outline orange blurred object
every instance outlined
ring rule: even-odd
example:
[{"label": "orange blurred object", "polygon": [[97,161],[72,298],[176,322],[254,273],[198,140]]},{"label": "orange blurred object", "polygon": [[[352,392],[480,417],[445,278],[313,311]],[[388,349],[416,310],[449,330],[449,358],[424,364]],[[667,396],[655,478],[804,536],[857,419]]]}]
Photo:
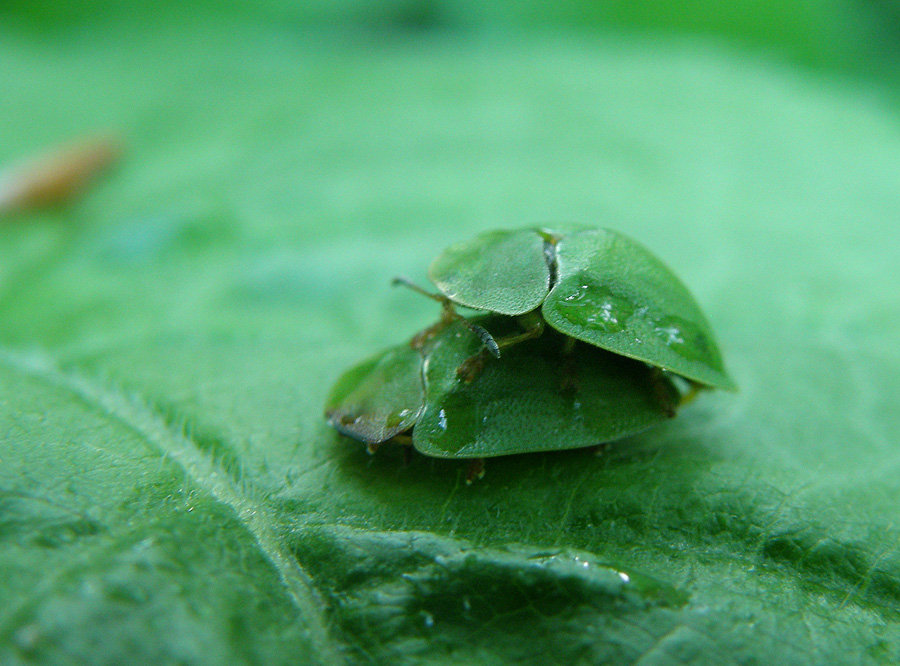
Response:
[{"label": "orange blurred object", "polygon": [[49,206],[67,201],[87,186],[92,179],[117,159],[121,152],[121,146],[118,141],[108,136],[87,139],[61,148],[51,153],[9,168],[0,172],[0,213],[33,209]]}]

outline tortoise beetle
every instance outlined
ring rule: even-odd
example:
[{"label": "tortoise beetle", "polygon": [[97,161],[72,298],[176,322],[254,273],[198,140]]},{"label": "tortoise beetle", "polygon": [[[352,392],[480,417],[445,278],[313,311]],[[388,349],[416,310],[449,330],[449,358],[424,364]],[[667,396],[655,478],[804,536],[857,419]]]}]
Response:
[{"label": "tortoise beetle", "polygon": [[662,261],[633,239],[617,231],[579,226],[564,229],[543,227],[485,232],[470,240],[454,244],[438,256],[429,267],[429,278],[449,302],[474,309],[527,318],[525,325],[535,335],[540,334],[543,323],[578,340],[641,361],[685,378],[698,388],[736,389],[726,371],[709,323],[687,288]]},{"label": "tortoise beetle", "polygon": [[[370,452],[390,439],[402,440],[429,457],[472,459],[469,480],[480,472],[484,458],[519,453],[568,449],[600,444],[632,435],[675,415],[674,406],[686,402],[701,388],[735,389],[705,316],[684,284],[650,251],[620,232],[586,227],[540,228],[492,231],[449,247],[433,261],[427,273],[441,295],[431,294],[401,277],[395,280],[443,304],[441,321],[413,337],[410,343],[386,350],[342,373],[326,401],[326,420],[341,433],[368,444]],[[491,313],[471,320],[456,313],[454,304]],[[507,349],[501,362],[485,363],[486,351],[499,359],[501,347]],[[685,379],[691,388],[684,396],[672,378]]]}]

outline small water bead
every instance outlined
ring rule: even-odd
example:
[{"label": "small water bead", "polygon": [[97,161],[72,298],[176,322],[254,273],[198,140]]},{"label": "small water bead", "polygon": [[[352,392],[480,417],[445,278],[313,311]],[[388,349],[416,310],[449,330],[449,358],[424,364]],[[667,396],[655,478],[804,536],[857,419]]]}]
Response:
[{"label": "small water bead", "polygon": [[710,344],[708,338],[699,326],[685,319],[675,316],[665,316],[655,321],[654,332],[672,351],[689,360],[703,360],[708,357],[711,352]]},{"label": "small water bead", "polygon": [[600,335],[593,342],[602,347],[601,337],[629,333],[629,343],[639,345],[647,345],[651,349],[661,343],[668,350],[689,361],[707,363],[718,358],[718,351],[709,338],[703,325],[676,315],[661,315],[659,305],[638,303],[615,287],[600,284],[584,274],[578,274],[570,282],[561,284],[561,298],[555,302],[555,311],[573,327],[572,335]]},{"label": "small water bead", "polygon": [[[468,395],[467,390],[463,389],[449,394],[434,419],[436,427],[428,428],[431,432],[431,440],[443,450],[454,454],[476,438],[483,420],[482,411],[479,404]],[[424,422],[430,421],[427,414],[418,427],[422,427]]]},{"label": "small water bead", "polygon": [[635,314],[636,306],[628,297],[615,292],[609,286],[596,284],[584,278],[576,282],[577,287],[558,302],[559,313],[572,324],[601,331],[607,333],[618,333],[628,328],[628,320]]},{"label": "small water bead", "polygon": [[386,426],[390,428],[394,428],[398,426],[407,419],[414,415],[414,410],[406,408],[389,414],[386,420]]},{"label": "small water bead", "polygon": [[662,337],[666,345],[671,346],[675,344],[683,344],[685,340],[681,336],[682,332],[680,329],[673,326],[673,327],[664,328],[656,327],[654,331]]}]

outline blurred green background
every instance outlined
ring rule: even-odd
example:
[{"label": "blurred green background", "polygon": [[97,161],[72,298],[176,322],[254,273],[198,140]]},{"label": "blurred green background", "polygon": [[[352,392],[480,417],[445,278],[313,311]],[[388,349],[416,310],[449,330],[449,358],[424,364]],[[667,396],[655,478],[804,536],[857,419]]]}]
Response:
[{"label": "blurred green background", "polygon": [[[6,165],[96,132],[115,132],[126,145],[121,161],[66,205],[2,215],[0,224],[0,663],[83,664],[499,664],[893,664],[900,661],[900,350],[898,51],[900,10],[879,0],[589,3],[455,2],[4,2],[0,8],[0,164]],[[398,343],[435,320],[435,304],[388,285],[398,272],[423,282],[428,261],[447,245],[487,229],[562,220],[614,227],[640,240],[675,269],[708,313],[740,393],[703,395],[668,424],[602,452],[577,451],[491,460],[484,480],[467,488],[462,465],[385,451],[374,457],[332,432],[320,416],[326,392],[343,368],[385,346]]]},{"label": "blurred green background", "polygon": [[724,4],[708,0],[611,2],[576,0],[549,2],[498,0],[488,3],[465,0],[353,0],[286,2],[279,0],[254,0],[249,2],[197,0],[189,5],[169,0],[152,3],[119,3],[103,0],[63,3],[11,0],[3,4],[6,23],[39,30],[65,30],[106,21],[139,21],[142,25],[164,24],[192,17],[196,20],[227,16],[250,23],[276,23],[284,28],[367,32],[376,35],[410,32],[451,32],[513,34],[553,31],[592,33],[622,32],[635,35],[704,37],[712,41],[763,50],[808,65],[836,67],[880,65],[896,56],[900,31],[900,7],[886,0],[799,0],[777,3],[766,0],[737,0]]}]

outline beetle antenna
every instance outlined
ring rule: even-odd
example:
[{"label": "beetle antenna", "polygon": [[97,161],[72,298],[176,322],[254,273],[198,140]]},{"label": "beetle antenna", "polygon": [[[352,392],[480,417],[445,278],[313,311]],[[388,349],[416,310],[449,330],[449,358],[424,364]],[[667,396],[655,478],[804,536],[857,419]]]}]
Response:
[{"label": "beetle antenna", "polygon": [[427,291],[404,276],[395,276],[391,284],[404,286],[443,305],[445,321],[459,320],[477,336],[492,356],[500,359],[500,347],[492,335],[484,328],[471,322],[453,309],[452,302],[445,296]]},{"label": "beetle antenna", "polygon": [[429,292],[404,276],[397,276],[392,279],[392,285],[396,286],[399,285],[404,286],[419,294],[436,301],[446,306],[449,302],[449,299],[442,295]]},{"label": "beetle antenna", "polygon": [[500,358],[500,347],[494,338],[487,330],[480,326],[471,322],[460,315],[458,315],[460,319],[481,341],[490,354],[496,358]]}]

